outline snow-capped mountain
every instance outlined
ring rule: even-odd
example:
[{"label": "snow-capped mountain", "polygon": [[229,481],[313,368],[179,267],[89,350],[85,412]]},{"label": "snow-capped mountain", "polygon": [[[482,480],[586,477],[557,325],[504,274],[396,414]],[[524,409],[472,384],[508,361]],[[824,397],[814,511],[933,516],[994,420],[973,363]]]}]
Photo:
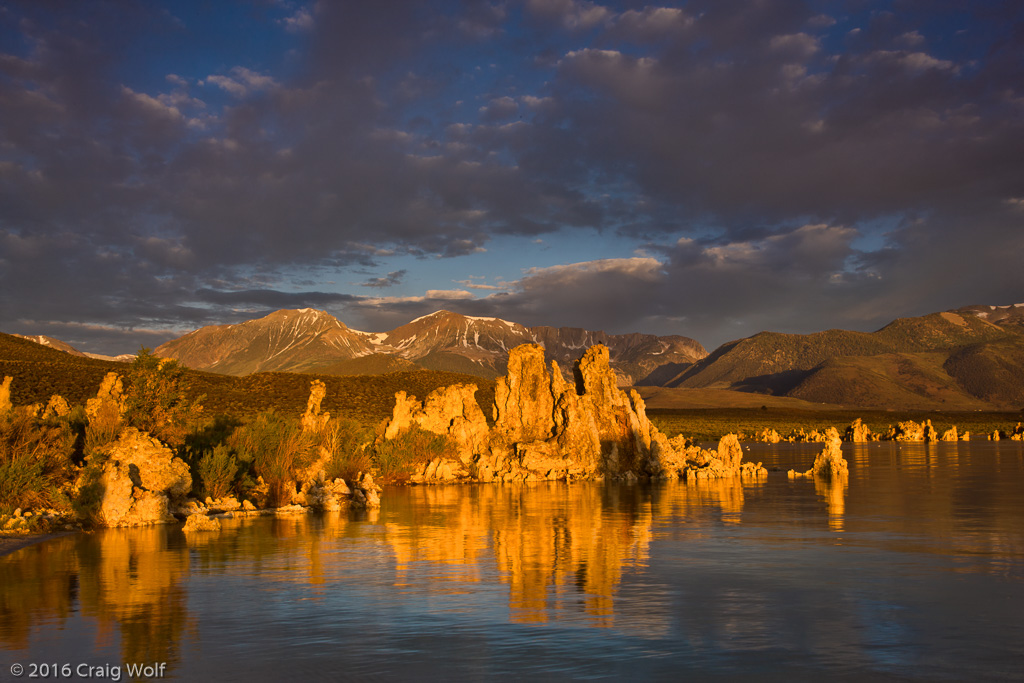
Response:
[{"label": "snow-capped mountain", "polygon": [[373,353],[374,349],[363,333],[355,332],[327,313],[308,308],[297,310],[279,310],[263,318],[232,325],[206,326],[160,346],[153,352],[159,356],[173,358],[192,368],[233,375],[244,375],[262,371],[311,371],[320,365]]},{"label": "snow-capped mountain", "polygon": [[81,352],[65,342],[59,340],[45,335],[23,335],[15,334],[14,336],[24,339],[77,356],[87,356],[88,354]]},{"label": "snow-capped mountain", "polygon": [[503,374],[509,350],[525,342],[544,345],[550,357],[568,370],[589,345],[605,343],[624,383],[633,383],[664,364],[690,364],[706,355],[706,351],[694,340],[681,336],[662,337],[638,334],[612,335],[575,328],[528,327],[502,319],[467,316],[442,310],[417,319],[388,332],[364,332],[351,329],[326,312],[304,309],[278,311],[263,318],[234,325],[205,327],[156,348],[155,354],[176,359],[192,368],[237,375],[261,371],[298,371],[348,374],[357,366],[346,361],[375,354],[405,359],[425,368],[450,370],[491,377]]}]

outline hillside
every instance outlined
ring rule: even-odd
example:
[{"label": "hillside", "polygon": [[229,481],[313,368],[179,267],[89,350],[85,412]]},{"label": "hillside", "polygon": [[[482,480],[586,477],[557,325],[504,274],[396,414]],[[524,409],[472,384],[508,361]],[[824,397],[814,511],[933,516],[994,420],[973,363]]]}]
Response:
[{"label": "hillside", "polygon": [[[159,346],[155,351],[158,356],[175,358],[191,368],[235,375],[267,371],[316,372],[327,374],[358,374],[379,372],[383,368],[416,367],[469,374],[491,379],[504,374],[509,350],[524,343],[541,343],[549,359],[558,361],[565,372],[571,372],[572,364],[592,345],[602,343],[609,347],[612,363],[623,384],[632,384],[667,365],[688,366],[706,355],[703,346],[688,337],[635,334],[613,335],[576,328],[528,327],[496,318],[465,316],[448,311],[438,311],[386,332],[370,333],[351,329],[327,313],[305,309],[298,311],[278,311],[260,319],[234,325],[205,327]],[[356,362],[362,357],[375,357],[374,361]],[[390,364],[382,360],[389,355],[396,360]]]},{"label": "hillside", "polygon": [[[355,419],[367,425],[374,425],[392,413],[395,392],[402,391],[423,398],[437,387],[469,382],[478,386],[478,401],[485,407],[493,404],[494,382],[464,374],[418,370],[392,373],[384,375],[334,376],[291,373],[258,373],[243,377],[189,370],[186,376],[186,393],[191,398],[200,398],[208,415],[226,414],[244,418],[269,408],[297,416],[304,410],[312,379],[325,381],[328,391],[322,407],[336,416]],[[17,405],[47,402],[52,394],[59,394],[75,406],[94,396],[105,374],[112,371],[124,375],[127,369],[123,363],[91,359],[83,356],[75,356],[10,335],[0,333],[0,376],[12,376],[12,401]]]},{"label": "hillside", "polygon": [[124,372],[125,366],[121,363],[93,359],[80,355],[74,355],[23,337],[0,333],[0,377],[11,376],[15,378],[12,387],[12,401],[16,404],[46,402],[52,394],[59,393],[73,403],[84,403],[86,398],[94,396],[101,380],[106,373],[112,371]]},{"label": "hillside", "polygon": [[975,410],[993,408],[1014,408],[1024,405],[1024,327],[1017,325],[1024,317],[1018,307],[974,307],[896,320],[872,334],[835,329],[806,335],[765,332],[726,344],[662,384],[670,387],[727,389],[800,398],[810,402],[893,409]]},{"label": "hillside", "polygon": [[36,335],[30,336],[13,334],[13,336],[28,340],[44,346],[68,353],[72,355],[81,356],[88,355],[78,350],[69,344],[60,340],[44,335]]}]

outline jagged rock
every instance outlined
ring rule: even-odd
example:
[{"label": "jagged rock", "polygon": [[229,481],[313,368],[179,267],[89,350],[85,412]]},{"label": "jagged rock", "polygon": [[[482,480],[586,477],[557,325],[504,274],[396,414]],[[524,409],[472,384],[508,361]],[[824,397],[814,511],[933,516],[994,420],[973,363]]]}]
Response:
[{"label": "jagged rock", "polygon": [[194,514],[200,513],[205,515],[209,513],[209,508],[204,504],[197,500],[191,498],[180,502],[170,508],[171,514],[179,518],[183,517],[186,518]]},{"label": "jagged rock", "polygon": [[848,476],[848,462],[843,458],[841,450],[842,442],[839,436],[838,431],[830,427],[826,432],[827,440],[826,445],[822,452],[817,455],[811,469],[802,473],[790,469],[788,473],[789,478],[800,477],[818,477],[828,480],[838,479],[842,477]]},{"label": "jagged rock", "polygon": [[1024,426],[1022,423],[1018,422],[1013,432],[1009,433],[1008,438],[1015,441],[1024,441]]},{"label": "jagged rock", "polygon": [[[391,420],[386,424],[382,439],[392,439],[413,425],[455,438],[459,451],[451,457],[436,457],[410,476],[414,483],[471,479],[482,481],[529,481],[613,476],[622,478],[678,476],[692,466],[722,476],[739,476],[742,453],[735,435],[720,446],[720,453],[713,454],[716,465],[710,470],[712,457],[698,465],[688,462],[685,438],[668,439],[647,419],[644,401],[635,390],[627,394],[617,387],[606,346],[592,346],[575,365],[571,384],[553,361],[550,373],[544,362],[544,350],[534,343],[518,346],[509,353],[508,374],[496,382],[493,429],[489,431],[473,397],[476,387],[451,387],[433,393],[423,404],[399,391]],[[741,470],[756,475],[764,469],[753,465]]]},{"label": "jagged rock", "polygon": [[88,419],[93,422],[113,423],[120,419],[125,410],[125,400],[123,394],[123,385],[120,376],[116,373],[112,372],[106,374],[98,390],[96,398],[87,399],[85,408]]},{"label": "jagged rock", "polygon": [[234,512],[242,508],[242,504],[234,496],[224,496],[226,497],[216,499],[206,498],[205,503],[208,509],[212,513]]},{"label": "jagged rock", "polygon": [[959,435],[957,429],[958,428],[954,425],[947,430],[942,433],[940,440],[944,442],[948,442],[950,441],[955,442],[959,440]]},{"label": "jagged rock", "polygon": [[792,431],[790,433],[785,440],[789,442],[822,442],[826,441],[826,435],[815,429],[808,433],[802,428],[801,429]]},{"label": "jagged rock", "polygon": [[725,478],[737,476],[759,477],[767,475],[767,470],[759,464],[742,463],[742,448],[736,434],[728,434],[721,438],[716,451],[705,450],[698,447],[690,447],[685,451],[686,465],[681,475],[688,481]]},{"label": "jagged rock", "polygon": [[887,440],[903,441],[908,442],[934,442],[938,440],[938,434],[932,425],[930,419],[922,423],[911,421],[900,422],[895,428],[891,426],[886,436]]},{"label": "jagged rock", "polygon": [[13,376],[5,376],[3,381],[0,385],[0,415],[4,415],[12,411],[13,407],[11,399],[11,392],[10,388],[13,380]]},{"label": "jagged rock", "polygon": [[301,418],[301,425],[302,431],[318,433],[324,430],[329,422],[330,418],[330,412],[321,413],[321,404],[326,394],[326,385],[320,380],[313,380],[311,383],[311,388],[305,412]]},{"label": "jagged rock", "polygon": [[219,519],[210,517],[202,513],[196,513],[190,515],[186,520],[182,530],[186,533],[194,532],[221,531],[221,523]]},{"label": "jagged rock", "polygon": [[172,522],[175,518],[170,513],[169,499],[182,500],[191,488],[192,480],[187,464],[173,455],[171,450],[147,434],[132,428],[125,428],[116,442],[105,447],[106,458],[99,479],[102,495],[98,516],[99,524],[112,527],[135,526]]},{"label": "jagged rock", "polygon": [[417,426],[427,431],[450,437],[456,445],[459,457],[465,463],[471,462],[473,455],[483,452],[488,445],[489,431],[485,417],[474,397],[478,387],[473,384],[457,384],[437,389],[430,393],[422,403],[402,392],[398,392],[392,418],[385,426],[384,439],[392,439],[412,427]]},{"label": "jagged rock", "polygon": [[899,422],[896,426],[890,426],[885,438],[887,440],[915,442],[925,441],[925,425],[912,421]]},{"label": "jagged rock", "polygon": [[782,438],[775,429],[767,427],[760,432],[755,437],[756,441],[772,444],[776,444],[781,442]]},{"label": "jagged rock", "polygon": [[856,418],[846,430],[846,441],[856,443],[864,443],[871,440],[871,431],[863,422],[861,418]]},{"label": "jagged rock", "polygon": [[71,410],[67,401],[60,395],[54,393],[50,398],[42,413],[43,420],[56,417],[63,417],[69,415]]},{"label": "jagged rock", "polygon": [[[498,380],[495,387],[495,403],[493,413],[495,428],[509,443],[543,441],[552,437],[554,433],[554,411],[555,397],[552,391],[552,377],[546,369],[543,348],[535,344],[524,344],[514,348],[509,354],[507,375]],[[559,384],[566,384],[558,371],[557,375]]]},{"label": "jagged rock", "polygon": [[325,480],[322,475],[317,480],[306,482],[296,497],[299,503],[317,510],[330,511],[335,511],[343,509],[349,506],[353,492],[344,479]]}]

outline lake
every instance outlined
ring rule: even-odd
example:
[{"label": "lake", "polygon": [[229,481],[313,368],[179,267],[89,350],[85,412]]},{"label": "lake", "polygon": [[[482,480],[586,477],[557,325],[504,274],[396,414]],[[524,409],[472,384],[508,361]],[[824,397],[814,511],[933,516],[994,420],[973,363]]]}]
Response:
[{"label": "lake", "polygon": [[843,445],[851,476],[834,484],[786,477],[785,469],[807,470],[821,444],[744,445],[745,457],[780,470],[759,481],[481,485],[387,488],[379,511],[224,520],[222,532],[185,537],[179,525],[63,536],[0,558],[0,674],[6,678],[14,664],[36,668],[70,665],[73,678],[127,679],[126,665],[165,664],[163,679],[237,681],[372,679],[638,679],[881,680],[1024,680],[1024,452],[1019,442]]}]

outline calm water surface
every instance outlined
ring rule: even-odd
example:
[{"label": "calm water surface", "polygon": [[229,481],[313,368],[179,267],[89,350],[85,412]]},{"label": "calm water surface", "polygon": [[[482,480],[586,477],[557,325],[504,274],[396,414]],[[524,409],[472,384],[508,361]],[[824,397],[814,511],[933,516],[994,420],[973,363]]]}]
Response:
[{"label": "calm water surface", "polygon": [[[380,512],[227,520],[221,533],[186,537],[177,526],[66,536],[0,558],[0,680],[8,680],[11,664],[71,663],[111,668],[137,663],[167,662],[165,678],[195,681],[338,679],[649,678],[804,680],[1024,680],[1024,454],[1018,442],[928,445],[879,444],[845,448],[851,471],[849,481],[830,485],[773,472],[761,482],[504,485],[415,487],[386,490]],[[820,446],[751,446],[746,456],[770,467],[807,469]]]}]

